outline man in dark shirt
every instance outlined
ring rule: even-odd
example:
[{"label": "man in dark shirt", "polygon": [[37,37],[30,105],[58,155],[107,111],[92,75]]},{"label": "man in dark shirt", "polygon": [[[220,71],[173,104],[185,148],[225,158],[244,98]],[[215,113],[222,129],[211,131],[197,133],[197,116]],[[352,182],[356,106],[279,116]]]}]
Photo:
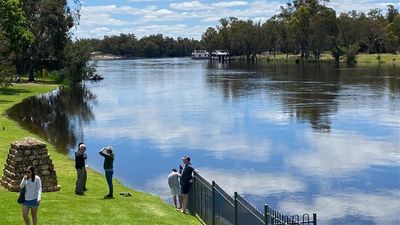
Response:
[{"label": "man in dark shirt", "polygon": [[86,190],[86,180],[87,178],[85,165],[85,161],[87,157],[85,151],[86,153],[86,146],[83,142],[78,144],[78,149],[75,153],[75,167],[77,171],[77,178],[76,183],[75,194],[79,195],[83,195]]},{"label": "man in dark shirt", "polygon": [[182,158],[184,166],[184,167],[180,175],[180,182],[182,195],[183,201],[181,212],[185,213],[187,209],[189,196],[188,196],[193,180],[194,174],[197,173],[197,169],[196,171],[192,166],[190,162],[190,156],[186,156]]}]

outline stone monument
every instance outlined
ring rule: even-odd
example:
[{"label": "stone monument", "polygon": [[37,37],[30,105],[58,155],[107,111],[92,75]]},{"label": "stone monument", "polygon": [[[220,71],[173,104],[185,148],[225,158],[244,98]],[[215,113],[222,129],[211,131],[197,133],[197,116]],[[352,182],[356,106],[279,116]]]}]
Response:
[{"label": "stone monument", "polygon": [[23,177],[28,166],[34,166],[36,175],[37,175],[41,178],[42,186],[42,191],[45,192],[59,191],[60,187],[58,184],[56,173],[49,154],[46,148],[46,144],[34,138],[28,137],[12,143],[5,165],[2,178],[0,182],[8,190],[16,192],[20,190],[19,185]]}]

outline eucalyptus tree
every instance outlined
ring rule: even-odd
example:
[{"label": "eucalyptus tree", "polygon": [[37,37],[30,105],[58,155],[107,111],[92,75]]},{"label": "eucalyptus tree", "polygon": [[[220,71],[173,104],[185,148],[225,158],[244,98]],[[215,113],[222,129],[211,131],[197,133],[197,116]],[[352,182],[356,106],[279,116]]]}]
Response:
[{"label": "eucalyptus tree", "polygon": [[255,54],[257,53],[258,45],[257,41],[260,39],[258,37],[259,33],[257,28],[252,20],[242,21],[244,20],[234,20],[231,22],[232,40],[232,44],[233,48],[237,49],[238,53],[245,56],[247,61],[254,60]]},{"label": "eucalyptus tree", "polygon": [[210,54],[210,58],[211,57],[211,53],[215,50],[219,48],[221,42],[220,37],[218,34],[218,32],[214,27],[210,27],[203,33],[201,41],[203,45]]},{"label": "eucalyptus tree", "polygon": [[275,16],[273,16],[264,23],[261,27],[262,42],[261,44],[263,47],[263,49],[273,53],[274,59],[279,47],[279,28],[281,24],[279,22]]},{"label": "eucalyptus tree", "polygon": [[[34,72],[42,67],[46,67],[48,69],[59,69],[63,67],[63,63],[64,49],[69,40],[69,31],[75,24],[79,16],[79,9],[75,10],[71,10],[67,0],[21,0],[21,6],[27,19],[27,27],[34,36],[34,42],[28,45],[24,52],[19,55],[19,66],[26,67],[29,73],[29,80],[34,81]],[[79,8],[80,6],[79,1],[75,0],[74,1]],[[23,65],[25,61],[28,65]]]},{"label": "eucalyptus tree", "polygon": [[0,86],[8,85],[12,77],[15,72],[12,66],[12,61],[14,61],[15,54],[19,52],[23,46],[25,46],[33,42],[34,38],[27,28],[27,21],[21,8],[18,0],[2,0],[0,3]]}]

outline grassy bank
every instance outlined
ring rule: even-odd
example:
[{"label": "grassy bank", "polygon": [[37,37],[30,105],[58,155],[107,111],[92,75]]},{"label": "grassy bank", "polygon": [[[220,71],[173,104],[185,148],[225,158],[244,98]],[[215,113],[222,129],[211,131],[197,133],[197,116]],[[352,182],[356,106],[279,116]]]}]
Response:
[{"label": "grassy bank", "polygon": [[[400,54],[396,55],[390,54],[380,54],[381,60],[380,64],[377,58],[379,56],[376,54],[360,54],[356,56],[357,64],[382,65],[400,65]],[[288,55],[288,57],[286,60],[286,54],[276,54],[275,57],[272,55],[262,55],[258,56],[258,61],[262,62],[281,63],[295,63],[299,56],[297,55]],[[319,63],[317,62],[326,63],[334,63],[334,58],[328,53],[321,55],[320,59],[318,60],[313,57],[312,56],[308,59],[303,60],[303,62],[310,63]],[[345,62],[345,56],[340,57],[340,62],[344,64]]]},{"label": "grassy bank", "polygon": [[[61,188],[61,192],[44,193],[39,211],[39,224],[53,225],[75,224],[89,225],[102,224],[112,225],[133,224],[147,224],[151,225],[162,224],[200,224],[197,219],[189,215],[185,215],[178,212],[171,206],[165,203],[158,197],[145,193],[136,191],[125,187],[115,179],[114,184],[114,191],[117,198],[110,200],[104,200],[103,197],[108,190],[104,176],[90,169],[88,171],[88,181],[87,186],[88,190],[85,196],[78,196],[74,195],[75,180],[76,174],[73,160],[69,160],[67,156],[56,152],[54,148],[47,142],[47,146],[55,167]],[[27,97],[43,93],[48,92],[57,87],[56,85],[28,84],[19,84],[5,89],[0,87],[0,163],[2,167],[6,159],[11,142],[22,138],[28,136],[36,137],[37,136],[23,129],[15,122],[7,118],[4,114],[5,110]],[[0,224],[17,225],[23,224],[23,220],[21,214],[21,207],[16,201],[18,193],[11,192],[0,186]],[[122,197],[117,194],[120,192],[129,192],[134,195],[131,197]],[[4,125],[5,130],[1,129]]]}]

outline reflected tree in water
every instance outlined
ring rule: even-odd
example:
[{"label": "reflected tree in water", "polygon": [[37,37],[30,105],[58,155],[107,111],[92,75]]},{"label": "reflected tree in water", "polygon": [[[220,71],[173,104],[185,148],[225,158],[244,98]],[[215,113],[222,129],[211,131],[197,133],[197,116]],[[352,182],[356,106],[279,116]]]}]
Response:
[{"label": "reflected tree in water", "polygon": [[72,88],[65,88],[61,87],[58,91],[38,97],[31,97],[11,108],[7,113],[10,117],[18,122],[23,127],[39,135],[57,147],[58,150],[68,154],[68,150],[75,147],[78,141],[83,140],[83,125],[95,119],[92,110],[92,104],[97,104],[95,96],[84,86]]}]

